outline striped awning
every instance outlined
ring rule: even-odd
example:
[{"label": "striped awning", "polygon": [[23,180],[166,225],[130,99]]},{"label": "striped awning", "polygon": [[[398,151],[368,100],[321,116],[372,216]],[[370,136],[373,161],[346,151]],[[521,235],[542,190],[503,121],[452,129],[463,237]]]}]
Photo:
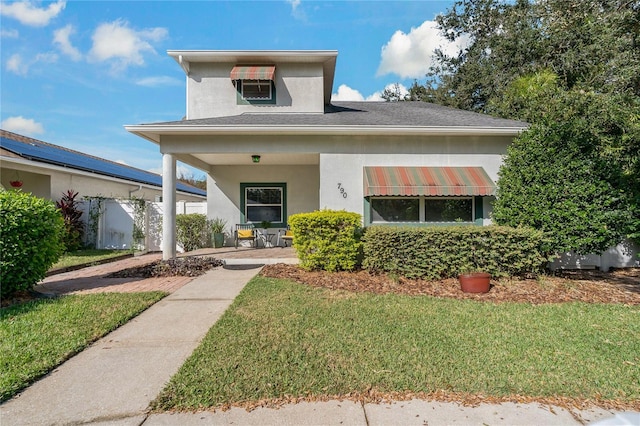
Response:
[{"label": "striped awning", "polygon": [[482,167],[364,167],[364,196],[480,196],[495,195],[496,186]]},{"label": "striped awning", "polygon": [[231,80],[274,80],[275,70],[275,65],[235,65],[230,74]]}]

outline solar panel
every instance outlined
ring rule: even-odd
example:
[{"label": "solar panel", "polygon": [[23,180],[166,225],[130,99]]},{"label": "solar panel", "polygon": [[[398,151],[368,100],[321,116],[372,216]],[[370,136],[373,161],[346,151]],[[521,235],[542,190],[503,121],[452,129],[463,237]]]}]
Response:
[{"label": "solar panel", "polygon": [[[0,137],[0,146],[5,149],[29,159],[78,170],[85,171],[107,176],[124,179],[160,187],[162,186],[162,177],[157,174],[117,163],[80,153],[50,144],[40,143],[34,140],[24,142],[5,137]],[[176,182],[177,190],[193,194],[205,196],[207,191],[192,187],[181,182]]]}]

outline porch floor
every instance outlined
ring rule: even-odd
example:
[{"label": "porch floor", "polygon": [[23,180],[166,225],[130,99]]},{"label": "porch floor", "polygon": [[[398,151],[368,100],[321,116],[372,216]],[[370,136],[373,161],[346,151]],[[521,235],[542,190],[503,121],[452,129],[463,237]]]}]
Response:
[{"label": "porch floor", "polygon": [[277,263],[298,264],[298,259],[294,247],[280,247],[266,248],[260,247],[256,248],[248,247],[223,247],[221,248],[205,248],[185,253],[178,254],[178,257],[192,256],[211,256],[224,261],[227,265],[254,264],[273,264]]}]

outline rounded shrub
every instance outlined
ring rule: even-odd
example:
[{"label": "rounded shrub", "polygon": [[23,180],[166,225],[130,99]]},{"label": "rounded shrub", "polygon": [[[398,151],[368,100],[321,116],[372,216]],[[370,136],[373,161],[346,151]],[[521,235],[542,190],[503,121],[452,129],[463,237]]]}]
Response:
[{"label": "rounded shrub", "polygon": [[39,281],[44,278],[47,271],[59,258],[64,250],[63,238],[65,230],[64,221],[61,214],[52,202],[20,191],[8,191],[0,190],[0,295],[4,297],[19,291],[30,290]]},{"label": "rounded shrub", "polygon": [[360,214],[344,211],[323,210],[310,213],[302,213],[291,215],[288,221],[295,236],[294,243],[301,267],[308,270],[324,270],[332,272],[342,270],[350,271],[355,269],[360,265],[362,252],[361,232],[362,234],[361,219]]}]

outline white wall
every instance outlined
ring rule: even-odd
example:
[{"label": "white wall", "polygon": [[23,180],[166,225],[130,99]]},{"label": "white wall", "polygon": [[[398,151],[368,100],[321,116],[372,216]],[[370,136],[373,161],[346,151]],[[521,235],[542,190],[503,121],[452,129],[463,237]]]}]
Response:
[{"label": "white wall", "polygon": [[[496,181],[503,156],[499,153],[484,153],[474,152],[471,148],[469,153],[462,153],[457,150],[453,153],[415,154],[396,153],[392,155],[386,154],[320,154],[320,197],[319,204],[322,209],[345,210],[362,214],[364,205],[363,168],[367,166],[479,166],[483,167],[491,179]],[[490,197],[485,197],[486,203],[483,203],[484,217],[489,217],[491,210]],[[484,224],[491,223],[487,219]]]},{"label": "white wall", "polygon": [[611,268],[619,268],[640,267],[640,247],[630,241],[626,241],[614,247],[612,247],[600,255],[577,255],[574,253],[563,253],[548,266],[553,270],[562,269],[588,269],[597,268],[603,271],[607,271]]},{"label": "white wall", "polygon": [[213,166],[207,180],[207,191],[209,195],[207,209],[209,219],[218,217],[227,221],[227,233],[231,235],[236,224],[240,223],[240,183],[287,183],[287,215],[298,213],[314,211],[318,209],[319,174],[317,166],[297,166],[293,165],[273,166],[254,165],[250,166]]},{"label": "white wall", "polygon": [[195,62],[190,64],[190,72],[187,81],[187,119],[194,119],[236,115],[248,112],[324,112],[323,77],[322,64],[305,64],[283,63],[275,64],[276,105],[237,105],[237,91],[230,77],[230,72],[237,63],[199,63]]}]

